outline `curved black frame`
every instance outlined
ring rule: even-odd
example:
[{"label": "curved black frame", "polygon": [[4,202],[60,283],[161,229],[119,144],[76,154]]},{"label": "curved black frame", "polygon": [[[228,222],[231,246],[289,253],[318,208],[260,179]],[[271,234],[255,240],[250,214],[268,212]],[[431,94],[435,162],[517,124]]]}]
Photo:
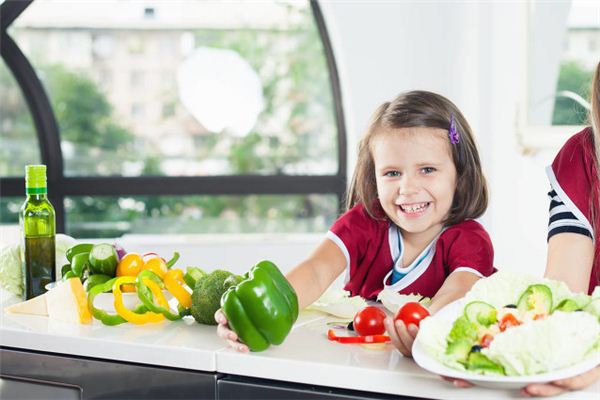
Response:
[{"label": "curved black frame", "polygon": [[[324,48],[332,89],[336,120],[338,145],[338,172],[333,175],[312,176],[266,175],[241,175],[206,177],[164,177],[160,176],[128,177],[65,177],[63,171],[63,159],[60,144],[58,125],[46,93],[31,64],[7,32],[8,26],[35,0],[6,0],[0,7],[0,54],[13,74],[22,91],[33,118],[40,146],[42,163],[47,165],[48,174],[49,196],[56,210],[57,232],[64,232],[65,226],[64,197],[72,195],[183,195],[195,194],[199,195],[248,194],[336,194],[338,198],[338,208],[341,213],[346,186],[346,136],[339,78],[331,45],[322,13],[317,0],[310,0],[311,7]],[[24,178],[8,178],[0,178],[0,193],[4,196],[22,196],[24,192]]]}]

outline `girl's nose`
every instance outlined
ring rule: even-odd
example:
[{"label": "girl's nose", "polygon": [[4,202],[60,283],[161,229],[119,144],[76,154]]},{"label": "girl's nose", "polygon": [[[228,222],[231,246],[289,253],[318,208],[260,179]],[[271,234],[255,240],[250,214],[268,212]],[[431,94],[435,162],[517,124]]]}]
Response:
[{"label": "girl's nose", "polygon": [[398,190],[400,195],[409,195],[414,194],[418,192],[420,186],[417,178],[412,176],[408,176],[407,174],[400,179],[399,184],[399,188]]}]

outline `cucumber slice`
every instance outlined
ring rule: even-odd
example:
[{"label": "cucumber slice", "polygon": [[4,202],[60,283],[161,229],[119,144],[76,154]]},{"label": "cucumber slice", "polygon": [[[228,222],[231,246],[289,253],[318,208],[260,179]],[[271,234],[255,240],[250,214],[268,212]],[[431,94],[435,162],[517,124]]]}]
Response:
[{"label": "cucumber slice", "polygon": [[497,312],[495,308],[491,305],[487,303],[480,301],[475,301],[468,303],[465,307],[464,314],[468,320],[480,326],[487,327],[497,322]]},{"label": "cucumber slice", "polygon": [[517,304],[517,309],[524,311],[533,311],[537,314],[551,314],[553,299],[551,290],[547,285],[539,284],[535,284],[529,286],[520,297]]},{"label": "cucumber slice", "polygon": [[91,270],[94,274],[103,274],[114,278],[118,260],[118,255],[113,245],[104,243],[94,245],[89,254],[89,262]]}]

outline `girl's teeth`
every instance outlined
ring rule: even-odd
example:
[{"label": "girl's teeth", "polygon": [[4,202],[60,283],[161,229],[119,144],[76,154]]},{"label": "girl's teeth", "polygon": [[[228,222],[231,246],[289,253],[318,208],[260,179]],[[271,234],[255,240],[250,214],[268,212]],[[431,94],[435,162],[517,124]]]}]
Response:
[{"label": "girl's teeth", "polygon": [[427,205],[427,203],[419,203],[421,204],[403,205],[400,207],[406,212],[410,212],[410,213],[422,211]]}]

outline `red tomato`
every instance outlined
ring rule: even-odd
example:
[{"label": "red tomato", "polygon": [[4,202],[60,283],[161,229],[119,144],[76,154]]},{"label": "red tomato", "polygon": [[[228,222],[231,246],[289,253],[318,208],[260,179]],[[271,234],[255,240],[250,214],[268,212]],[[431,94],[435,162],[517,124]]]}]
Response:
[{"label": "red tomato", "polygon": [[500,331],[504,332],[507,329],[511,327],[517,326],[521,324],[518,320],[513,314],[509,313],[505,314],[501,321],[500,320],[499,327]]},{"label": "red tomato", "polygon": [[408,324],[413,324],[419,327],[421,320],[422,320],[430,315],[427,309],[423,307],[420,303],[416,302],[408,302],[402,306],[396,315],[395,320],[401,319],[408,328]]},{"label": "red tomato", "polygon": [[490,344],[493,340],[494,339],[492,335],[490,334],[484,334],[480,341],[481,346],[484,347],[489,347]]},{"label": "red tomato", "polygon": [[384,320],[386,316],[385,312],[378,308],[373,306],[368,306],[358,312],[354,318],[353,325],[355,331],[362,336],[379,335],[385,333]]}]

